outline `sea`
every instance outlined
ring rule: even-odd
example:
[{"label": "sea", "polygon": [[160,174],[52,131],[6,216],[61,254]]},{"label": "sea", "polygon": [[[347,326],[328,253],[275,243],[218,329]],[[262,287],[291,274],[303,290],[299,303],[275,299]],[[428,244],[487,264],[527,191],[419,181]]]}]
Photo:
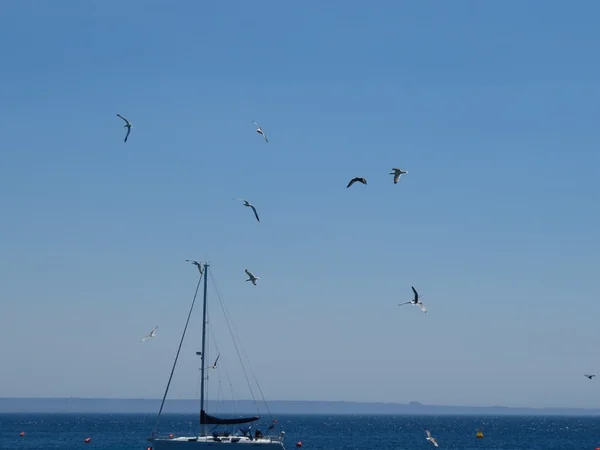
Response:
[{"label": "sea", "polygon": [[[277,417],[277,431],[286,431],[285,448],[289,450],[298,448],[317,450],[366,450],[370,449],[401,450],[434,449],[433,445],[425,439],[425,428],[437,439],[440,449],[478,450],[483,449],[526,450],[592,450],[600,447],[600,417],[520,416],[444,416],[339,415],[282,415]],[[144,450],[152,446],[147,440],[155,424],[156,415],[100,414],[29,414],[0,414],[0,449],[15,450],[85,449],[104,450]],[[164,414],[157,429],[161,435],[194,435],[198,430],[198,417],[187,414]],[[480,429],[485,437],[477,439],[475,435]],[[252,428],[261,428],[259,423]]]}]

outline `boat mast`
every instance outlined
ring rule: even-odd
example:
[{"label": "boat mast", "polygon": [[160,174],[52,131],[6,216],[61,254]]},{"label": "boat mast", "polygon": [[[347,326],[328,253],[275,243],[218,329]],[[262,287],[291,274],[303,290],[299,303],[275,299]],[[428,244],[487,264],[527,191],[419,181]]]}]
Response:
[{"label": "boat mast", "polygon": [[200,435],[205,437],[205,424],[202,423],[202,413],[204,412],[205,390],[205,358],[206,336],[206,325],[207,303],[207,290],[208,268],[209,267],[208,263],[204,263],[204,288],[203,311],[202,332],[201,365],[201,383],[200,406],[200,411],[201,416],[200,425]]}]

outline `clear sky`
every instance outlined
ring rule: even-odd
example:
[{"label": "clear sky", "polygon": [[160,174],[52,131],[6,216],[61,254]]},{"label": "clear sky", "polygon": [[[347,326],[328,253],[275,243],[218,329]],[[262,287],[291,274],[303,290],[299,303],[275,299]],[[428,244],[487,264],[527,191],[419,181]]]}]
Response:
[{"label": "clear sky", "polygon": [[[267,399],[420,402],[440,404],[535,406],[600,406],[600,378],[589,381],[582,374],[600,372],[599,192],[600,10],[599,2],[519,1],[402,1],[252,2],[156,1],[3,1],[0,10],[0,396],[161,397],[197,280],[197,272],[184,259],[208,259]],[[200,313],[197,309],[173,384],[171,398],[194,398],[197,393]],[[211,308],[212,327],[234,387],[245,399],[243,378],[217,309]],[[411,284],[419,290],[430,312],[396,304],[411,299]],[[127,144],[117,112],[129,118],[134,126]],[[245,197],[257,206],[261,223],[234,198]],[[394,166],[409,170],[395,186],[389,173]],[[244,267],[261,277],[257,288],[245,282]],[[256,132],[252,120],[258,120],[270,137],[267,145]],[[140,338],[158,324],[157,336],[141,345]],[[345,186],[355,176],[367,177],[368,185]],[[212,286],[209,300],[218,305]]]}]

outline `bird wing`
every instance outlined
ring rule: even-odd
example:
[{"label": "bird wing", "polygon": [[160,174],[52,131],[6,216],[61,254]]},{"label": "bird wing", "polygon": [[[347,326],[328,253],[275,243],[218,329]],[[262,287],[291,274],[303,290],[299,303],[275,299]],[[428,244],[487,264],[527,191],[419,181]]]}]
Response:
[{"label": "bird wing", "polygon": [[356,179],[353,179],[348,183],[347,188],[348,188],[353,185],[356,181]]},{"label": "bird wing", "polygon": [[130,121],[121,115],[117,113],[118,118],[119,117],[127,123],[125,124],[130,124]]},{"label": "bird wing", "polygon": [[128,128],[127,133],[125,137],[124,142],[127,142],[128,137],[131,131],[131,128]]},{"label": "bird wing", "polygon": [[260,220],[255,207],[252,205],[249,206],[252,208],[252,209],[257,220],[257,221],[261,221]]},{"label": "bird wing", "polygon": [[416,299],[418,299],[418,292],[416,290],[412,285],[411,287],[414,293]]},{"label": "bird wing", "polygon": [[417,306],[419,306],[421,310],[425,313],[427,312],[427,308],[425,307],[423,303],[419,302],[418,301]]},{"label": "bird wing", "polygon": [[268,139],[267,135],[265,135],[267,134],[263,132],[263,134],[264,138],[267,143],[269,142]]},{"label": "bird wing", "polygon": [[259,129],[260,127],[260,126],[257,122],[253,120],[253,122]]},{"label": "bird wing", "polygon": [[427,436],[428,440],[429,439],[432,437],[430,432],[429,430],[425,430],[425,432]]},{"label": "bird wing", "polygon": [[251,281],[252,281],[253,285],[257,286],[256,285],[257,278],[253,277]]},{"label": "bird wing", "polygon": [[400,306],[412,303],[412,301],[408,301],[400,304],[397,305]]},{"label": "bird wing", "polygon": [[431,437],[430,440],[435,447],[438,447],[438,444],[435,438]]},{"label": "bird wing", "polygon": [[214,363],[213,364],[213,368],[216,368],[218,360],[219,360],[220,356],[220,354],[219,354],[216,359]]},{"label": "bird wing", "polygon": [[245,269],[246,274],[251,278],[254,278],[254,275],[249,271],[247,270],[249,269]]}]

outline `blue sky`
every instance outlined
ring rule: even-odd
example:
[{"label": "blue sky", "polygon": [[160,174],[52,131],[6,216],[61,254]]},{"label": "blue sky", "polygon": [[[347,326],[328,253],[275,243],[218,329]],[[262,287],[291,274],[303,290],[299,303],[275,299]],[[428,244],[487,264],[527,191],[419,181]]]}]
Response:
[{"label": "blue sky", "polygon": [[[330,1],[325,4],[273,1],[253,2],[80,1],[3,3],[0,18],[0,123],[0,273],[0,396],[161,397],[197,278],[185,259],[210,259],[214,275],[267,398],[531,406],[599,406],[600,380],[587,381],[582,374],[599,372],[600,256],[598,197],[600,75],[598,2],[533,2]],[[173,384],[171,398],[193,398],[197,393],[200,310],[196,311]],[[249,397],[211,288],[213,327],[223,363],[240,397]],[[418,288],[429,311],[425,316],[416,307],[395,305],[411,298],[411,284]],[[132,120],[134,128],[126,145],[118,112]],[[261,223],[234,199],[245,197],[258,207]],[[409,170],[396,186],[388,174],[393,166]],[[268,145],[256,134],[251,120],[258,120],[270,137]],[[245,282],[244,267],[261,277],[257,288]],[[369,185],[345,186],[355,175],[367,177]],[[157,337],[140,345],[140,338],[158,324]]]}]

